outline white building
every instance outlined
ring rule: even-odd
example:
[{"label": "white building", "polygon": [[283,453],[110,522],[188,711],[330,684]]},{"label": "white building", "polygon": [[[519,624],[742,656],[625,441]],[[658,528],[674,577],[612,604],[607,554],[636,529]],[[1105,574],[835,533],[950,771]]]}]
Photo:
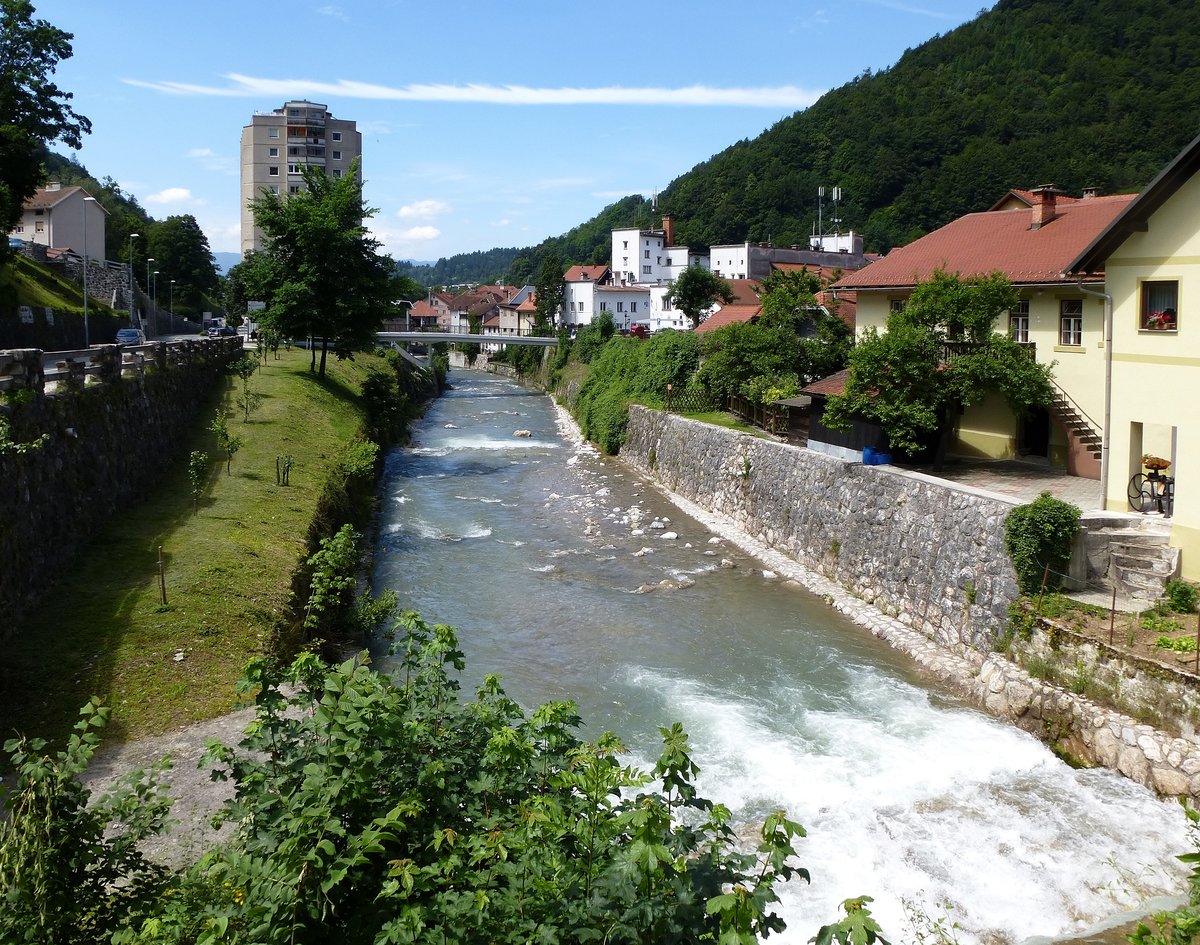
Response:
[{"label": "white building", "polygon": [[53,182],[40,189],[24,203],[20,220],[8,236],[54,248],[70,248],[81,256],[86,252],[89,258],[106,259],[105,232],[107,212],[98,200],[92,198],[79,186],[65,186]]},{"label": "white building", "polygon": [[726,279],[746,279],[763,280],[769,276],[775,263],[812,265],[827,268],[854,270],[860,269],[869,261],[863,254],[863,240],[861,235],[851,233],[844,235],[832,235],[814,238],[814,245],[811,249],[798,246],[778,247],[768,243],[742,243],[711,246],[709,255],[710,267],[714,273]]},{"label": "white building", "polygon": [[349,172],[353,161],[362,155],[362,141],[354,121],[334,119],[324,105],[304,100],[286,102],[283,107],[267,112],[256,113],[243,129],[241,139],[241,241],[243,253],[262,248],[262,234],[255,226],[250,203],[267,192],[275,194],[294,194],[304,189],[303,172],[309,166],[319,167],[329,176],[338,178]]},{"label": "white building", "polygon": [[571,266],[564,275],[564,296],[563,309],[560,315],[560,324],[570,330],[589,324],[598,311],[596,296],[596,287],[611,282],[611,275],[609,267],[601,265],[592,266]]},{"label": "white building", "polygon": [[614,283],[626,285],[669,281],[672,264],[671,256],[667,249],[669,245],[668,234],[663,230],[644,230],[637,228],[612,230],[611,267]]}]

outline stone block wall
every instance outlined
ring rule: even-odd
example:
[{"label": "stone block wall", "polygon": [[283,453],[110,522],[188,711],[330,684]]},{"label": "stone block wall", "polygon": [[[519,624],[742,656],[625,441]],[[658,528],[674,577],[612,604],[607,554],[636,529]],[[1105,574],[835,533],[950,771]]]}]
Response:
[{"label": "stone block wall", "polygon": [[1008,607],[1018,596],[1016,577],[1004,548],[1004,520],[1012,504],[966,487],[888,467],[862,465],[634,405],[621,458],[655,478],[677,494],[734,522],[741,530],[811,570],[833,580],[863,600],[941,644],[989,651],[1006,624]]},{"label": "stone block wall", "polygon": [[108,519],[161,481],[163,474],[183,461],[195,418],[214,385],[223,381],[225,363],[241,354],[239,339],[237,344],[191,344],[178,352],[178,358],[140,372],[78,390],[46,395],[29,390],[3,411],[16,442],[28,442],[46,434],[45,445],[25,452],[0,451],[0,562],[0,639],[10,633],[23,614],[52,588],[58,576],[68,567],[86,567],[86,557],[79,561],[79,552]]}]

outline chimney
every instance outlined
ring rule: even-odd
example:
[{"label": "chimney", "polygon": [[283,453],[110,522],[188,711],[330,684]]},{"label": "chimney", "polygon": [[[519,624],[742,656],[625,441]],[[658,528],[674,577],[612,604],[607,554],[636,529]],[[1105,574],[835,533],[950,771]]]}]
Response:
[{"label": "chimney", "polygon": [[1056,199],[1059,193],[1053,184],[1039,186],[1032,190],[1033,201],[1031,229],[1037,230],[1055,218]]},{"label": "chimney", "polygon": [[674,234],[673,221],[669,215],[664,215],[662,219],[662,226],[664,233],[666,247],[670,247],[674,245]]}]

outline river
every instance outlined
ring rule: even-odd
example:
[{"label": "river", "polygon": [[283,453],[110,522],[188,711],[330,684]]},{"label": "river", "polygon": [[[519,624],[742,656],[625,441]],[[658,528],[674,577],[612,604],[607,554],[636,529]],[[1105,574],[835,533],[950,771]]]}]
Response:
[{"label": "river", "polygon": [[592,734],[612,729],[629,745],[633,760],[649,766],[657,756],[659,726],[680,720],[692,738],[703,794],[728,806],[747,825],[782,806],[809,831],[798,847],[813,884],[790,883],[782,895],[789,929],[779,941],[805,943],[846,898],[866,893],[893,943],[919,941],[904,912],[960,925],[957,942],[1026,943],[1053,941],[1182,890],[1185,872],[1174,856],[1189,849],[1182,811],[1111,771],[1072,771],[1032,737],[985,715],[922,676],[902,657],[802,588],[763,572],[763,566],[678,511],[652,484],[575,440],[548,399],[492,374],[455,370],[450,389],[418,423],[411,447],[390,454],[372,582],[377,590],[390,587],[429,621],[458,626],[469,686],[487,673],[500,672],[510,695],[527,707],[552,699],[574,698]]}]

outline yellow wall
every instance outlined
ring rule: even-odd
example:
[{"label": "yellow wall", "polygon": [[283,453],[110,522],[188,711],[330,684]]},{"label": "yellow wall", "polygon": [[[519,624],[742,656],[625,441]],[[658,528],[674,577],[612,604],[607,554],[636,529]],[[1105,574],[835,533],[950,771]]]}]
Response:
[{"label": "yellow wall", "polygon": [[[1140,453],[1149,451],[1170,459],[1172,429],[1176,445],[1175,464],[1176,493],[1171,543],[1183,549],[1181,560],[1184,577],[1200,581],[1200,177],[1193,177],[1150,218],[1148,230],[1131,235],[1107,262],[1107,280],[1114,299],[1113,407],[1107,499],[1108,509],[1127,510],[1126,490],[1129,477],[1140,469]],[[1178,331],[1145,331],[1140,329],[1140,285],[1146,279],[1179,281]]]}]

